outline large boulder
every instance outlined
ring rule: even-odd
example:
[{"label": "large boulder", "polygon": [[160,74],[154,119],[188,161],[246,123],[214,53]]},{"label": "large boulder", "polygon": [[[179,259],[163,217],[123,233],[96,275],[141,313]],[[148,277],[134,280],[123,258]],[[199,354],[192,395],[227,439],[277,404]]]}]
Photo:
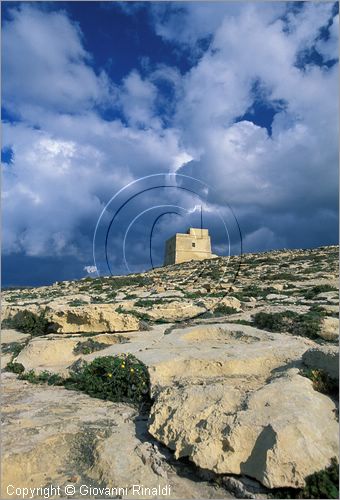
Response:
[{"label": "large boulder", "polygon": [[139,329],[139,319],[130,314],[125,314],[117,312],[112,305],[104,304],[88,304],[90,305],[75,307],[66,307],[49,311],[46,316],[54,325],[54,330],[58,333],[107,332],[114,332],[135,331]]},{"label": "large boulder", "polygon": [[208,469],[220,474],[242,474],[255,478],[269,488],[304,486],[306,476],[329,465],[331,458],[338,454],[338,426],[335,416],[335,405],[329,397],[314,391],[310,380],[297,374],[297,370],[293,369],[280,375],[269,383],[265,383],[257,390],[245,392],[240,380],[227,380],[179,387],[169,387],[159,393],[151,412],[149,431],[152,435],[175,451],[176,457],[189,457],[199,468]]},{"label": "large boulder", "polygon": [[[16,315],[20,311],[27,310],[32,312],[37,315],[44,311],[46,319],[53,324],[52,330],[57,333],[81,333],[85,332],[104,333],[109,333],[129,331],[137,331],[139,328],[139,322],[138,318],[131,314],[117,312],[114,306],[109,304],[88,304],[80,306],[70,306],[50,303],[48,307],[41,305],[34,304],[25,306],[7,306],[3,312],[2,319],[9,319]],[[131,301],[129,305],[134,304]]]}]

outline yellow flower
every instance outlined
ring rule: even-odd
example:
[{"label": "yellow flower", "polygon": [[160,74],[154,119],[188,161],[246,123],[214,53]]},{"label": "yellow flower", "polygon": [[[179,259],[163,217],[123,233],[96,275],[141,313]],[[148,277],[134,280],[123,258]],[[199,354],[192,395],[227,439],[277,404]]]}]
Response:
[{"label": "yellow flower", "polygon": [[112,373],[108,373],[108,377],[112,378]]},{"label": "yellow flower", "polygon": [[131,367],[130,372],[134,372],[134,369],[132,368]]},{"label": "yellow flower", "polygon": [[125,368],[125,364],[122,364],[121,367],[124,368]]}]

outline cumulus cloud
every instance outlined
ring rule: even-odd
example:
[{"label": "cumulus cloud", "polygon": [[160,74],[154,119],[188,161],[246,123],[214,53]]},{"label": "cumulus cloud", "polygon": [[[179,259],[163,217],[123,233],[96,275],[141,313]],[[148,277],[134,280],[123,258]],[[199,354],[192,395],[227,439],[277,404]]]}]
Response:
[{"label": "cumulus cloud", "polygon": [[[152,4],[148,7],[153,28],[174,50],[185,53],[191,61],[191,68],[185,72],[161,63],[154,66],[144,61],[140,68],[131,68],[121,82],[112,82],[105,71],[95,66],[91,55],[85,49],[81,29],[64,11],[44,11],[36,6],[13,7],[3,29],[3,100],[5,108],[19,118],[18,122],[6,122],[3,128],[3,146],[14,152],[11,163],[4,166],[3,205],[4,254],[19,252],[32,256],[70,256],[89,262],[93,231],[97,218],[108,199],[125,184],[141,176],[161,172],[177,172],[194,176],[217,188],[209,201],[221,207],[229,202],[235,209],[243,230],[247,250],[276,248],[284,246],[310,246],[335,242],[337,229],[338,99],[338,21],[331,3],[301,3],[296,6],[279,2],[262,4],[189,2],[180,4]],[[257,122],[255,109],[258,103],[270,110],[272,118],[266,125]],[[167,232],[177,224],[175,220],[158,225]],[[157,203],[162,198],[153,193],[147,203]],[[131,15],[138,15],[135,9],[123,8]],[[103,112],[109,109],[113,118],[107,118]]]},{"label": "cumulus cloud", "polygon": [[37,108],[41,112],[50,109],[60,112],[78,112],[80,108],[85,109],[91,108],[95,104],[104,104],[109,105],[114,99],[113,89],[105,72],[95,73],[91,66],[91,56],[84,48],[82,42],[82,35],[78,26],[63,12],[45,12],[33,6],[23,4],[19,9],[11,8],[9,21],[5,22],[3,28],[2,63],[5,70],[3,74],[3,99],[8,109],[23,117],[32,113],[32,109]]},{"label": "cumulus cloud", "polygon": [[[97,109],[97,101],[108,97],[107,89],[114,84],[102,86],[102,77],[96,75],[91,66],[90,56],[83,49],[81,31],[64,13],[44,12],[35,7],[12,9],[11,19],[5,23],[3,35],[5,60],[4,103],[7,109],[17,112],[21,117],[20,122],[5,122],[3,126],[3,146],[13,152],[14,161],[9,165],[4,165],[3,190],[4,206],[3,253],[23,252],[30,256],[57,255],[71,255],[81,259],[91,258],[92,238],[96,221],[104,205],[114,192],[135,178],[151,173],[172,170],[180,164],[183,153],[178,144],[178,133],[173,129],[159,131],[157,117],[152,128],[152,103],[155,90],[151,82],[143,81],[137,72],[130,73],[123,82],[117,98],[117,108],[123,107],[124,118],[129,125],[119,119],[105,120]],[[32,62],[33,66],[29,71],[23,60]]]},{"label": "cumulus cloud", "polygon": [[[338,67],[317,64],[313,59],[301,62],[301,55],[317,49],[320,44],[320,32],[332,18],[332,4],[305,5],[296,13],[289,13],[286,19],[262,15],[262,4],[244,6],[236,16],[225,16],[213,36],[210,47],[185,77],[183,97],[178,108],[175,124],[184,131],[182,144],[191,151],[195,159],[179,170],[210,181],[218,187],[221,203],[228,201],[241,212],[243,227],[247,227],[247,220],[255,211],[258,222],[281,242],[282,238],[278,234],[281,223],[287,213],[295,213],[295,221],[285,238],[288,246],[296,242],[296,233],[300,234],[299,245],[303,245],[305,231],[314,232],[316,245],[320,234],[315,229],[315,221],[321,211],[328,209],[335,215],[337,211],[338,103]],[[269,107],[280,101],[281,106],[274,114],[274,119],[269,130],[243,118],[253,103],[259,87],[263,90],[260,97]],[[323,38],[321,56],[325,52],[325,44],[331,51],[336,34],[332,19],[329,38]],[[335,218],[329,217],[327,224],[330,236],[328,241],[336,241]]]}]

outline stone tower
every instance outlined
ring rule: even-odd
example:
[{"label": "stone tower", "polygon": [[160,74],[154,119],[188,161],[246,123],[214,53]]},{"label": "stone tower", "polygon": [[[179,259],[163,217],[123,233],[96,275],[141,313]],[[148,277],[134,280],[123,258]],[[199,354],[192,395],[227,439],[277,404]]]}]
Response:
[{"label": "stone tower", "polygon": [[194,260],[201,260],[216,257],[211,252],[211,243],[208,229],[193,228],[189,228],[186,234],[177,233],[165,242],[165,254],[164,265],[174,264]]}]

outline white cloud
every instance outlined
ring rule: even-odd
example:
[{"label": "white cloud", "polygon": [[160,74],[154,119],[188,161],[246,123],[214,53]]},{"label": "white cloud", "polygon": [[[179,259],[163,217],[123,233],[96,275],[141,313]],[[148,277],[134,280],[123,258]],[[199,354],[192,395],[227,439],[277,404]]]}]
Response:
[{"label": "white cloud", "polygon": [[[306,4],[297,12],[289,14],[286,24],[274,14],[272,19],[262,15],[262,4],[243,5],[236,16],[225,16],[215,32],[209,49],[185,77],[183,97],[179,103],[175,123],[183,132],[183,144],[196,160],[181,168],[182,173],[188,172],[217,186],[220,196],[220,203],[229,202],[242,214],[242,222],[247,226],[247,218],[257,214],[258,223],[273,233],[270,242],[279,233],[280,221],[288,213],[296,213],[296,228],[290,227],[290,241],[295,240],[294,231],[298,230],[303,238],[298,222],[299,214],[307,215],[304,225],[306,231],[312,228],[319,212],[325,209],[337,210],[338,102],[338,65],[329,69],[315,65],[312,60],[304,67],[296,66],[300,53],[318,45],[320,29],[326,26],[331,16],[332,4]],[[264,91],[261,97],[269,104],[279,100],[284,106],[275,116],[270,137],[265,128],[244,120],[236,123],[254,102],[254,82],[259,82]],[[323,51],[333,50],[334,20],[329,41],[323,41]],[[270,218],[273,213],[277,214],[275,222]],[[329,217],[330,224],[334,227],[334,219]]]},{"label": "white cloud", "polygon": [[97,267],[92,265],[87,265],[89,266],[84,266],[84,268],[83,269],[89,274],[97,273]]},{"label": "white cloud", "polygon": [[65,13],[59,12],[45,12],[36,7],[23,4],[19,9],[15,8],[11,9],[11,20],[4,22],[3,30],[2,63],[5,70],[3,74],[3,99],[7,107],[24,118],[32,113],[32,109],[37,108],[42,112],[48,108],[57,111],[72,112],[89,108],[95,104],[108,104],[113,98],[113,90],[104,71],[97,75],[89,64],[92,59],[83,47],[81,33],[77,25],[71,22]]},{"label": "white cloud", "polygon": [[155,103],[157,92],[156,88],[149,80],[143,80],[138,72],[134,70],[124,79],[122,93],[121,91],[120,99],[124,113],[130,125],[135,126],[143,126],[149,128],[158,128],[162,125],[160,121],[156,116]]},{"label": "white cloud", "polygon": [[[3,146],[13,149],[14,161],[4,168],[3,196],[3,219],[4,253],[25,252],[29,255],[72,255],[87,261],[90,257],[93,228],[103,207],[112,194],[132,180],[151,173],[179,171],[193,175],[216,187],[218,195],[214,201],[223,206],[225,202],[231,203],[240,219],[250,248],[300,244],[307,232],[310,244],[323,241],[336,221],[337,193],[338,131],[338,67],[327,68],[314,65],[312,60],[304,67],[297,67],[298,58],[313,47],[328,61],[336,56],[337,20],[333,18],[329,38],[320,39],[320,29],[326,25],[331,15],[331,4],[303,4],[298,11],[289,13],[285,21],[281,18],[287,4],[207,4],[198,2],[188,4],[163,16],[161,7],[151,6],[156,31],[170,42],[191,47],[204,37],[211,36],[210,48],[199,49],[200,58],[184,76],[175,68],[160,65],[141,75],[136,68],[128,73],[120,86],[112,83],[104,72],[93,71],[91,57],[84,49],[81,30],[62,12],[44,12],[35,6],[13,7],[11,20],[5,22],[3,33],[4,72],[3,101],[6,108],[20,115],[22,121],[16,124],[5,123],[3,129]],[[273,120],[271,134],[262,126],[242,117],[256,100],[255,81],[269,107],[279,101],[282,105]],[[122,113],[124,120],[105,120],[99,115],[98,106],[113,106]],[[163,82],[170,84],[173,93],[171,99],[162,96],[160,89]]]}]

